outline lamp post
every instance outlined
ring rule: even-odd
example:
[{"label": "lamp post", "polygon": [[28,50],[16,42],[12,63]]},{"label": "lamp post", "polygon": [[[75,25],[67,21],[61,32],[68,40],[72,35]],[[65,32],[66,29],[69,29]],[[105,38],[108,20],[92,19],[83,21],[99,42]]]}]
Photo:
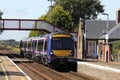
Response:
[{"label": "lamp post", "polygon": [[3,12],[0,10],[0,19],[2,19]]},{"label": "lamp post", "polygon": [[108,62],[109,57],[108,59],[109,56],[108,51],[109,51],[108,47],[109,49],[108,45],[109,47],[108,42],[108,38],[109,40],[108,36],[108,32],[109,20],[109,14],[105,13],[102,13],[102,14],[107,16],[107,22],[106,29],[104,35],[105,35],[105,39],[106,51],[106,60],[107,64]]},{"label": "lamp post", "polygon": [[86,30],[85,19],[83,20],[84,32],[83,34],[84,38],[84,53],[83,58],[86,58],[87,53],[86,48]]},{"label": "lamp post", "polygon": [[50,23],[52,23],[52,2],[56,0],[47,0],[51,2],[50,11]]},{"label": "lamp post", "polygon": [[[0,10],[0,18],[1,20],[2,18],[3,12]],[[0,27],[1,28],[2,27],[2,23],[0,19]],[[1,34],[1,30],[0,32]]]}]

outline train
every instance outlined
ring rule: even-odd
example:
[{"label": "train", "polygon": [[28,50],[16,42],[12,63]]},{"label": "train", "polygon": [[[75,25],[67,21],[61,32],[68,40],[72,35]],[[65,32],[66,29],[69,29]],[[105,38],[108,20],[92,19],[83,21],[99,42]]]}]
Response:
[{"label": "train", "polygon": [[23,40],[20,41],[20,54],[24,57],[26,57],[34,60],[39,63],[42,63],[44,65],[65,65],[70,67],[74,67],[75,69],[76,61],[77,54],[76,56],[75,42],[73,36],[71,34],[63,32],[54,32],[56,33],[52,33],[45,35],[35,37],[27,38]]}]

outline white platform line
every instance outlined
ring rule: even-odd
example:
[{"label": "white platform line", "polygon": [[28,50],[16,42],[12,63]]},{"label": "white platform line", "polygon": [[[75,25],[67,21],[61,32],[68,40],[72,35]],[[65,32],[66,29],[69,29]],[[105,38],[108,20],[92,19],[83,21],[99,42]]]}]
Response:
[{"label": "white platform line", "polygon": [[79,66],[80,64],[84,65],[89,66],[91,67],[100,69],[105,70],[113,71],[119,73],[120,73],[120,69],[113,68],[105,66],[99,65],[94,64],[85,62],[78,62]]},{"label": "white platform line", "polygon": [[27,76],[25,77],[29,80],[32,80],[29,76],[20,69],[12,60],[7,57],[18,70],[25,76]]}]

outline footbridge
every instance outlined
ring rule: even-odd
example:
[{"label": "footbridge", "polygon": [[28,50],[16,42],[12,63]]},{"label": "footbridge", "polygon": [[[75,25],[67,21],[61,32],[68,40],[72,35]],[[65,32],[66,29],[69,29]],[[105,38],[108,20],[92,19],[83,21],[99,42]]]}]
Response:
[{"label": "footbridge", "polygon": [[[59,32],[65,32],[65,31],[58,28],[50,23],[43,20],[28,19],[0,19],[0,30],[33,30],[44,31],[49,33],[56,32],[56,31]],[[77,34],[75,33],[71,33],[74,37],[75,41],[77,41]]]},{"label": "footbridge", "polygon": [[47,22],[43,20],[39,20],[29,19],[0,19],[0,30],[34,30],[45,31],[49,33],[57,31],[60,32],[64,32],[64,31]]}]

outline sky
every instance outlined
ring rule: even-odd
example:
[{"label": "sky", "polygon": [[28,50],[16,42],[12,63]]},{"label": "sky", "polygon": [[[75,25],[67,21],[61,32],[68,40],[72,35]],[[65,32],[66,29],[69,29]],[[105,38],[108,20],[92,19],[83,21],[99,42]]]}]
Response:
[{"label": "sky", "polygon": [[[48,10],[50,5],[51,5],[50,1],[46,0],[0,0],[0,9],[3,13],[2,18],[5,19],[38,19],[41,15],[45,14]],[[115,20],[116,16],[116,11],[119,7],[120,9],[120,0],[99,0],[102,2],[100,3],[104,5],[105,13],[108,13],[109,15],[109,20]],[[24,37],[28,37],[29,33],[29,31],[14,31],[10,30],[8,31],[4,31],[3,34],[0,35],[0,39],[4,40],[11,39],[15,39],[17,41],[21,41],[19,40],[26,38]],[[100,14],[98,18],[99,19],[105,20],[108,18],[104,15]]]},{"label": "sky", "polygon": [[[109,20],[115,20],[116,18],[116,12],[120,7],[120,0],[113,0],[115,1],[111,0],[99,0],[102,2],[100,3],[104,5],[104,9],[105,9],[104,13],[108,13],[109,15]],[[106,19],[105,15],[100,14],[98,18],[99,19],[106,20],[107,18]]]}]

